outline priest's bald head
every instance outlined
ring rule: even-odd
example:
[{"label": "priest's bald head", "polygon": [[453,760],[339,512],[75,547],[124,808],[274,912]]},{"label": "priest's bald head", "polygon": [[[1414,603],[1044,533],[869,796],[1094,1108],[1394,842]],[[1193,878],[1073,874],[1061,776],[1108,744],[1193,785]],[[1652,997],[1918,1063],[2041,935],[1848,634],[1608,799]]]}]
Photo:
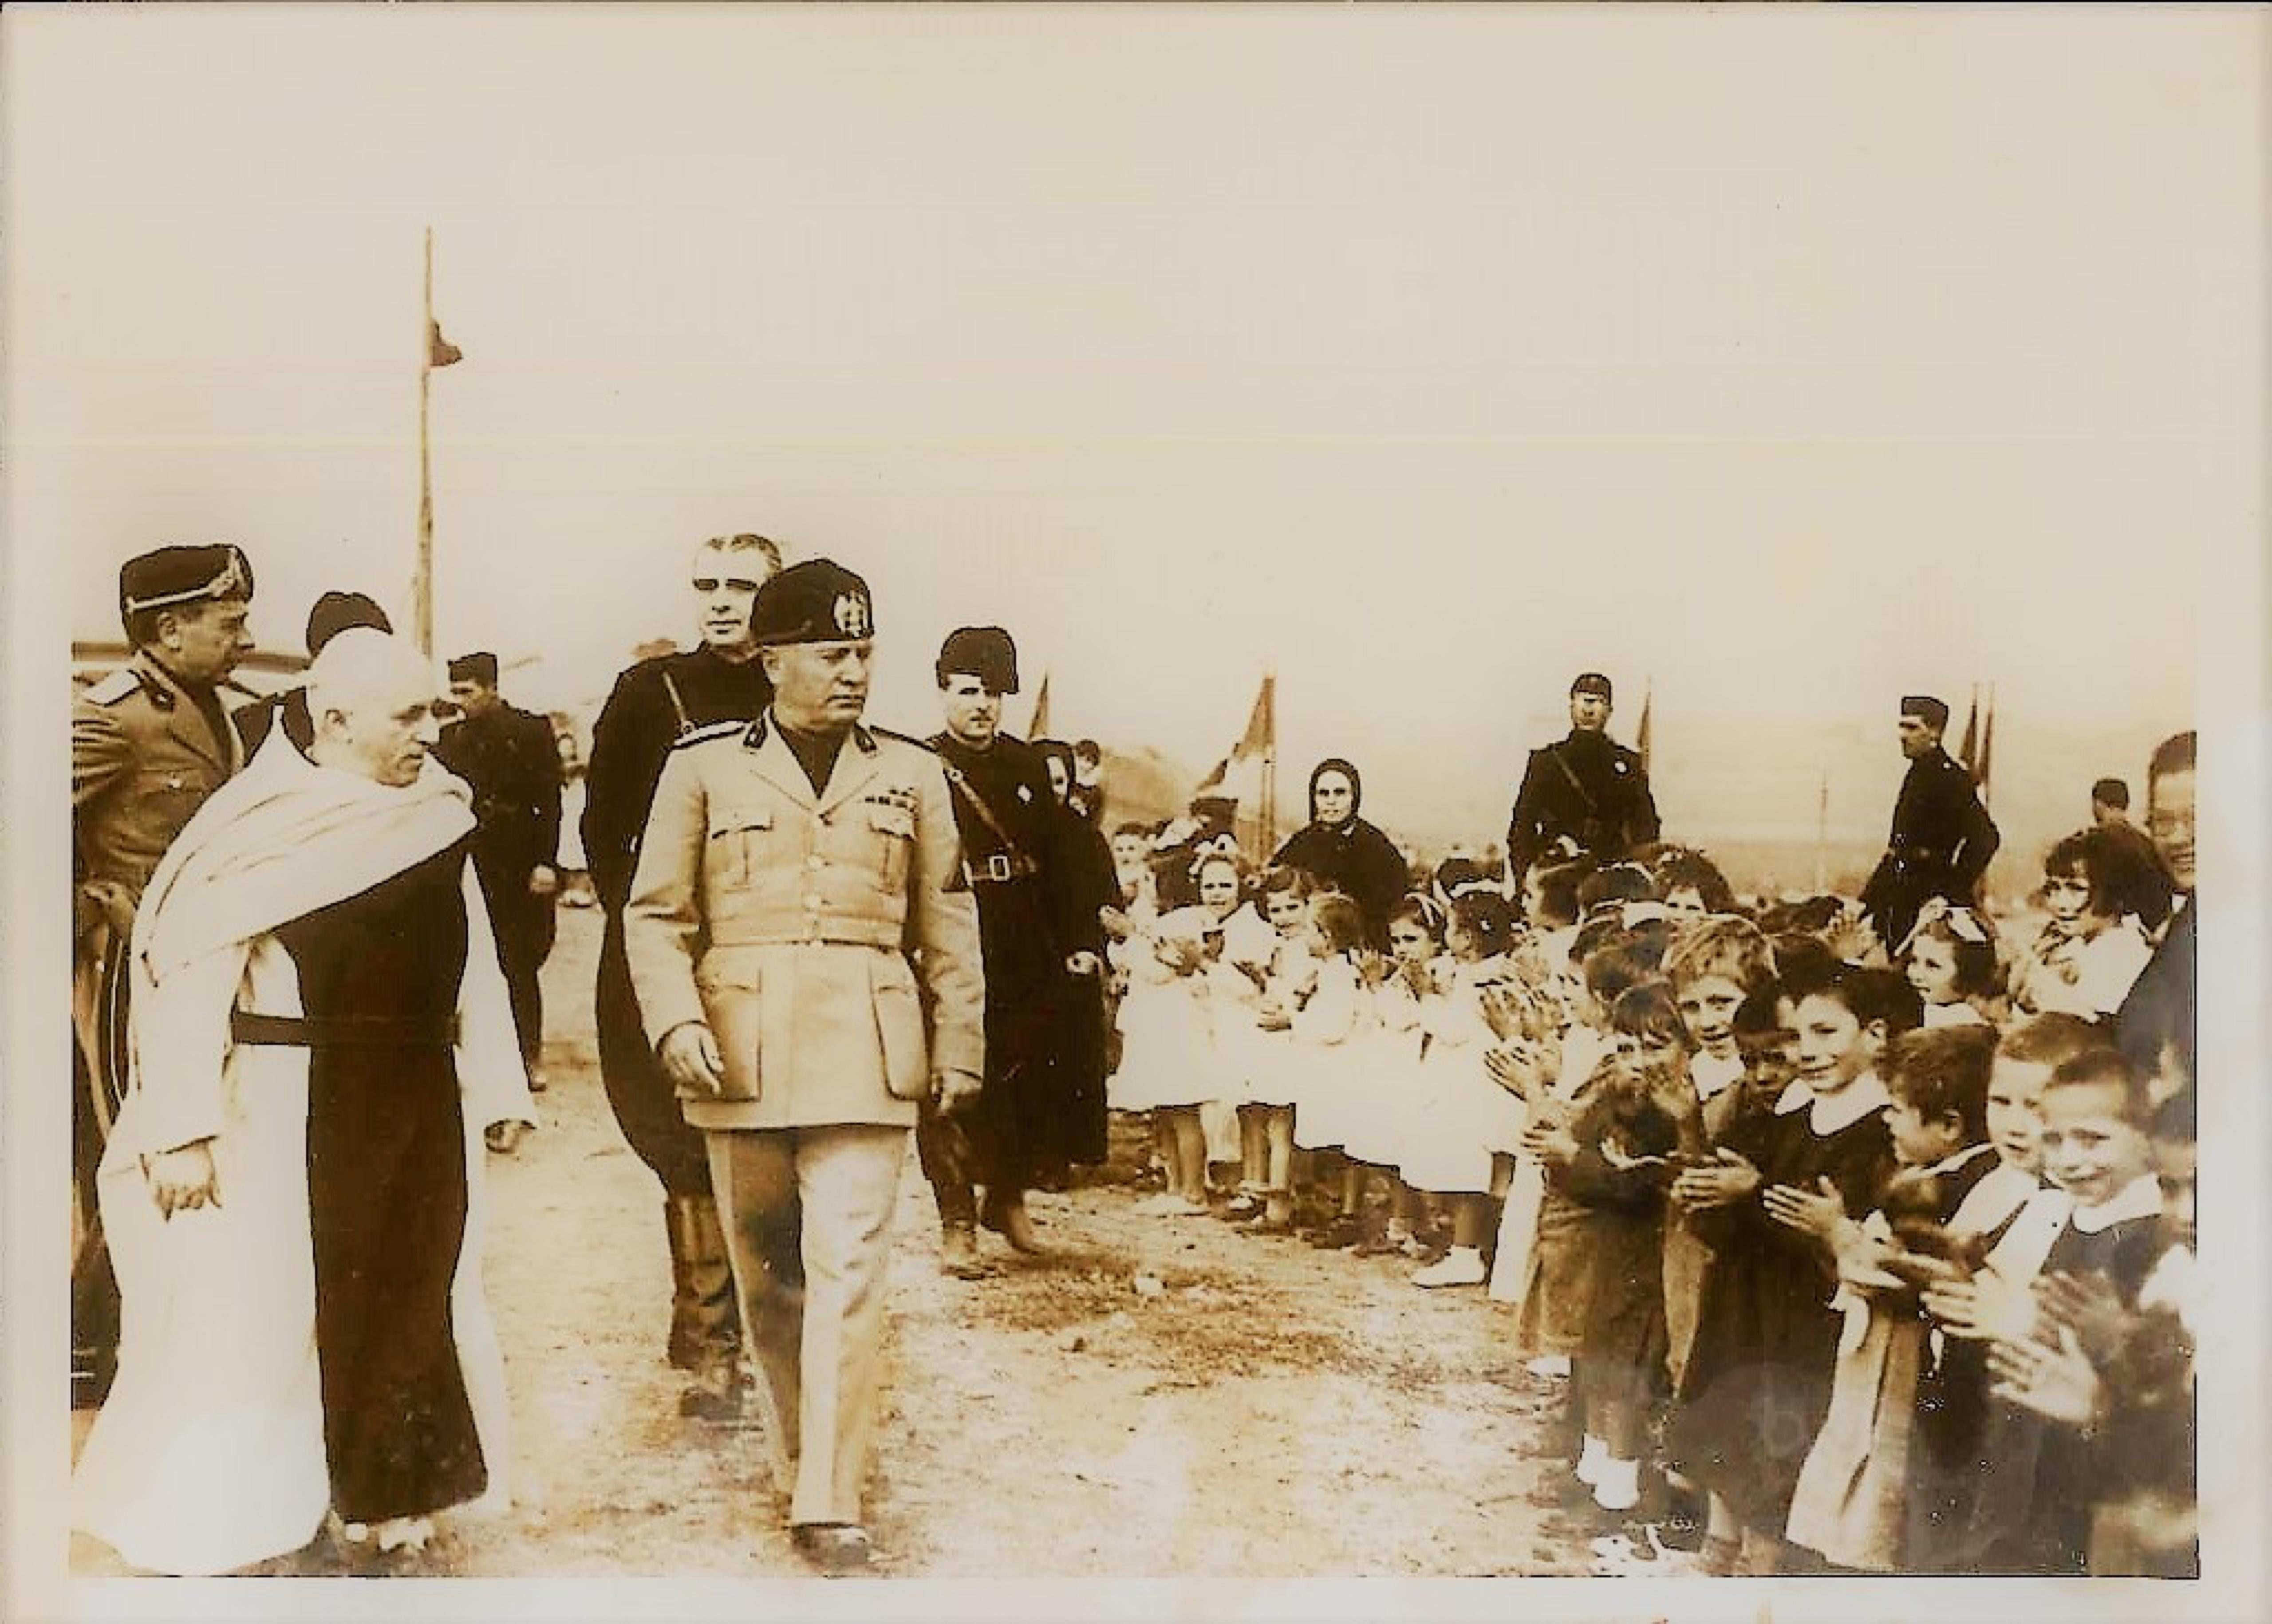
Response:
[{"label": "priest's bald head", "polygon": [[437,706],[443,688],[433,664],[406,640],[373,630],[355,627],[333,637],[307,670],[308,706],[314,730],[310,759],[396,788],[415,782],[441,727]]}]

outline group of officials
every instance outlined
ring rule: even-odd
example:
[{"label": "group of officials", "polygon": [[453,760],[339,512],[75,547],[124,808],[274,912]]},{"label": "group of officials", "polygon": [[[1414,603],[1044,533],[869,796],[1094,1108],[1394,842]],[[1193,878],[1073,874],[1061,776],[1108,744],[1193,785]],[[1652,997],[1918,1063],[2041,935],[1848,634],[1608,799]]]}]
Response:
[{"label": "group of officials", "polygon": [[[289,1557],[327,1530],[360,1560],[422,1549],[442,1508],[510,1502],[502,1358],[481,1291],[483,1159],[531,1125],[542,1030],[535,975],[550,944],[561,780],[549,724],[501,700],[494,655],[452,661],[445,704],[429,665],[367,598],[327,593],[310,617],[305,684],[232,713],[223,692],[245,653],[253,571],[237,548],[163,547],[121,569],[129,663],[78,695],[73,711],[76,1092],[74,1338],[98,1416],[77,1471],[75,1523],[151,1569],[215,1573]],[[1014,642],[997,626],[957,630],[935,662],[945,730],[922,742],[864,723],[877,617],[864,581],[825,558],[785,568],[773,542],[741,534],[705,542],[693,559],[699,644],[625,670],[596,722],[582,834],[606,921],[595,1009],[604,1085],[627,1140],[661,1183],[674,1290],[666,1357],[695,1374],[681,1409],[727,1419],[755,1400],[796,1547],[824,1573],[867,1562],[861,1495],[878,1406],[888,1231],[910,1133],[936,1197],[948,1271],[982,1274],[978,1228],[1041,1251],[1024,1197],[1044,1176],[1103,1156],[1102,1089],[1103,941],[1066,803],[1073,767],[1000,732],[1001,699],[1019,688]],[[1551,849],[1611,857],[1657,837],[1645,762],[1607,736],[1611,686],[1591,672],[1572,685],[1570,735],[1531,754],[1508,835],[1512,873]],[[1905,700],[1900,737],[1911,765],[1865,905],[1883,939],[1897,942],[1931,895],[1969,900],[1998,838],[1964,771],[1939,747],[1946,706]]]},{"label": "group of officials", "polygon": [[[287,1559],[325,1533],[374,1571],[426,1544],[440,1509],[510,1503],[502,1364],[479,1277],[483,1157],[530,1126],[542,1024],[534,975],[549,945],[560,782],[548,724],[501,701],[493,655],[453,661],[446,705],[426,662],[366,599],[328,594],[311,617],[304,685],[231,715],[222,692],[244,654],[253,571],[237,548],[160,548],[120,572],[130,662],[73,707],[77,1089],[73,1340],[98,1415],[76,1473],[74,1521],[142,1568],[208,1574]],[[877,1407],[888,1226],[910,1131],[937,1197],[950,1271],[978,1274],[980,1223],[1022,1251],[1042,1249],[1023,1199],[1039,1177],[1103,1153],[1102,1081],[1073,1074],[1102,1048],[1102,965],[1095,900],[1069,894],[1065,805],[1039,752],[998,732],[1001,696],[1017,690],[1014,645],[998,627],[950,636],[936,666],[947,729],[927,744],[864,725],[875,608],[861,578],[823,558],[784,569],[772,542],[735,535],[697,550],[700,646],[626,670],[596,724],[583,835],[606,921],[595,1014],[605,1085],[627,1140],[661,1182],[675,1287],[667,1357],[697,1373],[681,1407],[720,1418],[756,1399],[796,1547],[824,1573],[865,1565],[861,1494]]]}]

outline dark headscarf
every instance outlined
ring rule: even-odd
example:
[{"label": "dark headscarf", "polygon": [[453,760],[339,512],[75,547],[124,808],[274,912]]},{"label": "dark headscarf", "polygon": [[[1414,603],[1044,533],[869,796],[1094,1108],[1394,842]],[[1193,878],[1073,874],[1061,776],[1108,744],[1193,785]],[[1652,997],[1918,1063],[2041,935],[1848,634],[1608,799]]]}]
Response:
[{"label": "dark headscarf", "polygon": [[[1410,876],[1403,858],[1387,835],[1356,814],[1363,795],[1362,777],[1353,764],[1342,758],[1328,758],[1318,763],[1309,780],[1310,823],[1292,835],[1276,853],[1275,863],[1301,869],[1320,884],[1340,890],[1358,903],[1369,943],[1386,946],[1387,916],[1409,887]],[[1330,770],[1347,776],[1352,790],[1352,814],[1345,823],[1327,825],[1317,820],[1316,790],[1319,778]]]},{"label": "dark headscarf", "polygon": [[1347,777],[1351,788],[1351,821],[1356,819],[1363,804],[1363,779],[1356,767],[1345,759],[1329,758],[1319,762],[1313,769],[1308,782],[1308,815],[1312,825],[1319,822],[1317,791],[1318,781],[1327,772],[1337,772]]}]

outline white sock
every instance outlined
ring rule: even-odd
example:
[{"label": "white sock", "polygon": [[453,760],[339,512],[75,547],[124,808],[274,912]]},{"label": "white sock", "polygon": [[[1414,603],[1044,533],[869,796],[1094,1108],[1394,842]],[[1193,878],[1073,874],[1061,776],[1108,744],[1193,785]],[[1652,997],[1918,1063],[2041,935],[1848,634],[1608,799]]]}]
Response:
[{"label": "white sock", "polygon": [[1596,1486],[1596,1502],[1604,1509],[1620,1511],[1630,1509],[1640,1499],[1639,1461],[1607,1458],[1603,1462]]},{"label": "white sock", "polygon": [[1579,1480],[1589,1486],[1598,1486],[1604,1464],[1610,1460],[1605,1440],[1596,1435],[1588,1434],[1584,1438],[1580,1458],[1574,1469],[1574,1474]]}]

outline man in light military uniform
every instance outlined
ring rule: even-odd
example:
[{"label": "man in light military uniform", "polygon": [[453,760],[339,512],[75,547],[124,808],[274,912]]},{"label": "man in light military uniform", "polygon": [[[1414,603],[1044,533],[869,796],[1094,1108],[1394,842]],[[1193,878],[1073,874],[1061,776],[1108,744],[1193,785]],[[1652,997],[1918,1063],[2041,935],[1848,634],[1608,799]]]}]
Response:
[{"label": "man in light military uniform", "polygon": [[860,577],[823,558],[786,569],[759,589],[751,623],[774,699],[757,722],[699,730],[672,752],[654,794],[625,913],[627,955],[645,1029],[706,1147],[781,1491],[798,1550],[826,1573],[863,1567],[870,1553],[860,1506],[878,1396],[889,1225],[909,1133],[926,1098],[957,1111],[975,1099],[983,1073],[983,983],[975,910],[960,879],[960,856],[947,785],[938,759],[917,743],[862,727],[873,650],[871,600]]},{"label": "man in light military uniform", "polygon": [[94,1216],[93,1177],[125,1081],[125,947],[143,888],[175,837],[205,800],[243,765],[243,753],[218,690],[252,644],[245,626],[254,580],[247,558],[235,545],[166,546],[126,561],[119,575],[119,614],[133,654],[128,663],[75,697],[71,726],[75,1073],[74,1403],[98,1403],[108,1386],[116,1334],[116,1290]]}]

